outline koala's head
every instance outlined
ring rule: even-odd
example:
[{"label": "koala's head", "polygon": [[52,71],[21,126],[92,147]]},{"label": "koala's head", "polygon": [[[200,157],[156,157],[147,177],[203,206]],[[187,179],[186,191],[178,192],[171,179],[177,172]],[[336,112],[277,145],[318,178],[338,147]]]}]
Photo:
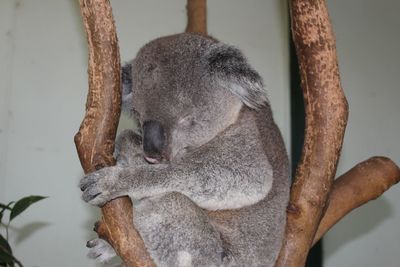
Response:
[{"label": "koala's head", "polygon": [[182,157],[188,149],[199,147],[212,139],[219,133],[235,122],[243,104],[255,110],[268,102],[265,94],[260,76],[248,65],[247,61],[239,50],[210,38],[194,34],[185,33],[156,39],[144,46],[138,53],[135,59],[123,67],[122,78],[122,108],[136,118],[142,130],[143,138],[143,147],[147,161],[154,163],[164,160],[172,160],[178,157]]}]

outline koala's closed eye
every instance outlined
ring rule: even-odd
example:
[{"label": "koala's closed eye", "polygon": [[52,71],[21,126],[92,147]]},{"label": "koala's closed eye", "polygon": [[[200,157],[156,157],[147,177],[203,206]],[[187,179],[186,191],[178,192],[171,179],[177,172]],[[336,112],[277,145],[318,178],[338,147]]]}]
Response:
[{"label": "koala's closed eye", "polygon": [[191,115],[188,115],[184,116],[178,120],[178,124],[181,125],[186,125],[190,124],[193,120],[192,116]]},{"label": "koala's closed eye", "polygon": [[192,127],[203,124],[202,123],[202,122],[195,118],[189,115],[182,118],[178,121],[178,125],[188,127]]}]

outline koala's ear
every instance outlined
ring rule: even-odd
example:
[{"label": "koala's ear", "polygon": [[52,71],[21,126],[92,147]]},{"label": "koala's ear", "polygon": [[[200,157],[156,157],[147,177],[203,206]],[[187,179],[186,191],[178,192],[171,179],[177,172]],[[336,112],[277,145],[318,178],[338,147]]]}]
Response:
[{"label": "koala's ear", "polygon": [[122,110],[126,112],[131,115],[132,115],[133,103],[133,94],[132,67],[132,62],[126,64],[122,67],[121,78],[121,83],[122,103]]},{"label": "koala's ear", "polygon": [[240,50],[231,46],[221,43],[215,43],[207,53],[207,63],[213,79],[221,86],[231,91],[240,98],[245,105],[251,108],[256,109],[268,104],[267,96],[263,86],[263,81],[259,74],[252,68],[250,66],[246,59],[243,55]]}]

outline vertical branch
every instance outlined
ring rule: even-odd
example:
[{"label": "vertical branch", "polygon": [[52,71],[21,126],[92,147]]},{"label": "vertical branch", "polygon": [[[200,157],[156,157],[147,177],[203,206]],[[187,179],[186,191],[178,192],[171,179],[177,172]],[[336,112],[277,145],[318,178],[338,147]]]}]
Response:
[{"label": "vertical branch", "polygon": [[187,3],[187,7],[188,21],[187,26],[185,31],[188,32],[201,33],[199,34],[207,35],[207,11],[206,0],[188,0]]},{"label": "vertical branch", "polygon": [[[120,60],[118,42],[110,4],[108,0],[80,0],[80,6],[89,46],[89,64],[88,68],[89,82],[89,90],[86,107],[86,114],[78,132],[75,136],[75,143],[81,163],[86,174],[107,166],[115,165],[115,159],[113,158],[114,144],[120,113],[120,104],[121,100],[120,89]],[[132,213],[132,206],[128,196],[108,202],[102,209],[103,217],[98,229],[99,235],[110,243],[128,266],[153,266],[152,262],[144,247],[143,242],[133,226]]]},{"label": "vertical branch", "polygon": [[305,102],[306,116],[305,137],[302,155],[291,191],[290,201],[287,214],[287,223],[285,236],[276,266],[290,266],[295,267],[304,266],[307,255],[324,210],[336,170],[338,160],[343,140],[344,133],[347,122],[348,110],[347,103],[341,87],[336,52],[335,41],[325,1],[321,0],[290,0],[291,21],[293,38],[300,67],[301,83]]}]

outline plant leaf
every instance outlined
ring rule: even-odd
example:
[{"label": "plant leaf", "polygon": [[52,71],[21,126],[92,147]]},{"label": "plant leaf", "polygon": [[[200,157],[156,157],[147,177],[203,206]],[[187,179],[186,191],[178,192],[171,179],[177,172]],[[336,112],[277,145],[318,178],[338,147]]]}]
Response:
[{"label": "plant leaf", "polygon": [[0,249],[0,266],[14,266],[14,257],[8,253]]},{"label": "plant leaf", "polygon": [[13,257],[11,248],[6,239],[0,234],[0,266],[14,266],[14,264],[13,264],[16,259]]},{"label": "plant leaf", "polygon": [[6,205],[5,205],[1,203],[0,204],[1,211],[0,212],[0,225],[2,222],[3,215],[5,210],[12,210],[11,205],[15,202],[13,201],[10,202]]},{"label": "plant leaf", "polygon": [[[14,267],[14,263],[16,263],[18,266],[23,267],[22,263],[12,255],[11,250],[10,248],[10,251],[5,250],[7,249],[1,245],[0,246],[0,266]],[[0,234],[0,236],[6,243],[8,247],[10,247],[9,246],[7,242]]]},{"label": "plant leaf", "polygon": [[0,249],[0,264],[3,264],[1,266],[13,267],[15,266],[14,263],[17,263],[18,266],[23,267],[23,266],[19,260],[15,258],[12,254],[8,253],[5,251],[1,250],[1,247]]},{"label": "plant leaf", "polygon": [[46,198],[48,197],[40,196],[29,196],[21,199],[16,202],[11,211],[9,221],[11,221],[17,216],[21,213],[31,205],[36,202]]},{"label": "plant leaf", "polygon": [[10,246],[7,240],[0,234],[0,251],[4,251],[10,254],[12,254],[12,251]]}]

